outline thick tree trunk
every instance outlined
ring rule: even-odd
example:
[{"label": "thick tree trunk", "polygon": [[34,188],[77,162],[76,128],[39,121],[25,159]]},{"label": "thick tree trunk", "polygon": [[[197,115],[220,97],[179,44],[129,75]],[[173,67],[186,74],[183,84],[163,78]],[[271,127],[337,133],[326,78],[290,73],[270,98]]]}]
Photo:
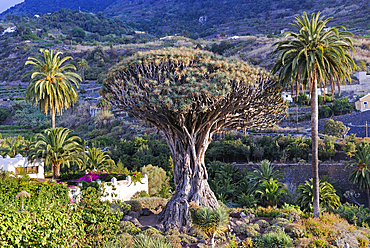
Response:
[{"label": "thick tree trunk", "polygon": [[50,112],[51,118],[51,128],[55,128],[55,114],[53,110],[51,108]]},{"label": "thick tree trunk", "polygon": [[171,137],[167,136],[167,140],[172,153],[173,153],[173,167],[175,184],[177,185],[173,196],[162,211],[159,219],[167,230],[170,229],[179,229],[182,227],[189,227],[190,222],[188,218],[188,213],[189,203],[193,201],[201,206],[207,206],[211,208],[219,207],[218,201],[209,186],[207,181],[208,177],[204,161],[205,152],[210,142],[209,136],[202,141],[189,141],[184,137]]},{"label": "thick tree trunk", "polygon": [[53,179],[55,180],[59,178],[60,174],[60,164],[52,164],[53,170]]},{"label": "thick tree trunk", "polygon": [[312,84],[311,99],[311,117],[312,139],[312,166],[313,188],[313,201],[314,215],[315,219],[320,217],[319,198],[319,184],[318,161],[318,105],[317,84],[317,80],[313,80]]}]

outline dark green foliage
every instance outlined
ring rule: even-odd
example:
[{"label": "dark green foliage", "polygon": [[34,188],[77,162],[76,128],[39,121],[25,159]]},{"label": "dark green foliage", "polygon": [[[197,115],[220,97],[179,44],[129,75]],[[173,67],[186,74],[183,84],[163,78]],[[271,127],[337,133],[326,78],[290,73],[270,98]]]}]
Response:
[{"label": "dark green foliage", "polygon": [[[301,105],[305,106],[310,105],[310,99],[306,93],[302,92],[300,92],[298,96],[298,101],[297,101],[299,105]],[[297,99],[296,97],[293,98],[295,102]]]},{"label": "dark green foliage", "polygon": [[168,173],[168,177],[172,175],[171,170],[172,163],[169,162],[170,156],[171,154],[167,144],[161,136],[153,134],[149,135],[144,135],[141,137],[136,137],[132,140],[121,140],[110,150],[111,154],[110,153],[111,157],[116,163],[120,160],[123,164],[126,167],[130,170],[137,170],[142,167],[149,164],[162,168]]},{"label": "dark green foliage", "polygon": [[208,179],[209,184],[212,190],[215,194],[217,198],[225,203],[229,201],[234,201],[238,200],[241,195],[243,197],[240,201],[241,206],[250,206],[254,205],[255,201],[253,198],[246,194],[249,189],[249,181],[247,177],[247,170],[242,170],[230,164],[224,164],[220,162],[213,162],[207,164],[207,169],[209,178]]},{"label": "dark green foliage", "polygon": [[326,105],[319,107],[319,117],[321,118],[325,118],[329,117],[333,115],[333,111],[331,107],[329,105]]},{"label": "dark green foliage", "polygon": [[285,247],[283,248],[289,247],[293,247],[293,243],[289,235],[283,232],[268,232],[261,237],[257,238],[255,242],[257,245],[257,247],[266,248],[278,248]]},{"label": "dark green foliage", "polygon": [[[88,188],[84,190],[82,201],[73,207],[69,206],[68,189],[65,184],[60,184],[55,182],[47,183],[40,183],[32,181],[27,177],[18,178],[10,177],[9,174],[0,173],[0,247],[43,247],[54,248],[61,247],[98,247],[108,240],[113,240],[119,229],[118,225],[124,213],[128,212],[129,207],[123,203],[117,202],[111,203],[108,201],[100,201],[101,192],[99,188]],[[32,196],[24,199],[24,211],[19,211],[20,199],[15,197],[21,190],[25,190]]]},{"label": "dark green foliage", "polygon": [[350,224],[354,224],[358,226],[367,227],[370,225],[370,212],[369,208],[365,208],[362,204],[360,207],[346,203],[341,206],[333,211],[334,213],[338,214],[343,218],[347,220]]},{"label": "dark green foliage", "polygon": [[349,128],[342,123],[344,122],[339,121],[335,121],[332,119],[328,119],[325,124],[324,127],[324,133],[331,136],[340,137],[340,138],[342,137],[348,132]]},{"label": "dark green foliage", "polygon": [[9,109],[5,108],[0,108],[0,125],[10,114],[10,113]]},{"label": "dark green foliage", "polygon": [[335,115],[340,115],[348,113],[354,108],[349,104],[348,97],[344,97],[334,100],[333,107],[333,111]]},{"label": "dark green foliage", "polygon": [[[323,208],[325,210],[335,209],[341,205],[340,198],[336,192],[336,190],[332,184],[329,181],[320,179],[319,182],[319,198],[320,208]],[[313,212],[313,192],[312,179],[303,183],[299,185],[296,191],[297,193],[296,204],[300,206],[303,211],[309,212]]]}]

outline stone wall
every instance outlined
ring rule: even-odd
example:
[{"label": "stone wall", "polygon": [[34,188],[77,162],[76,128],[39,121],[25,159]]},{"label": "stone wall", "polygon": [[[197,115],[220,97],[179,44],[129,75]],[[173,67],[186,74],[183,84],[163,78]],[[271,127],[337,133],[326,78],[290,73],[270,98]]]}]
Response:
[{"label": "stone wall", "polygon": [[[351,184],[348,180],[349,174],[352,169],[350,168],[345,168],[346,165],[342,163],[335,163],[331,164],[319,164],[319,176],[326,175],[331,178],[338,182],[342,189],[342,193],[349,190],[355,190],[356,193],[360,193],[360,197],[357,199],[359,203],[363,204],[367,207],[367,196],[365,191],[359,190],[356,186]],[[285,173],[285,177],[284,179],[285,183],[294,188],[298,187],[299,184],[304,182],[312,177],[312,164],[276,164],[275,168]],[[251,171],[258,165],[241,164],[236,164],[240,168],[246,168]]]}]

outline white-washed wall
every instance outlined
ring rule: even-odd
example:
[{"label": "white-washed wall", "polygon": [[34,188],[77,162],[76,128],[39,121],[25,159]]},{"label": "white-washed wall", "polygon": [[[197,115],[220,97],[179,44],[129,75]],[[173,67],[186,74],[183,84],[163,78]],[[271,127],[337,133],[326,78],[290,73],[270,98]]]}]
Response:
[{"label": "white-washed wall", "polygon": [[0,170],[12,172],[16,175],[16,168],[21,167],[29,167],[38,166],[38,173],[28,174],[31,178],[38,178],[43,179],[44,177],[44,164],[42,159],[36,159],[32,164],[28,162],[28,161],[27,157],[23,157],[22,155],[18,154],[13,158],[11,158],[7,155],[4,159],[0,154]]},{"label": "white-washed wall", "polygon": [[148,179],[147,175],[143,175],[145,176],[141,179],[141,183],[139,182],[133,182],[131,181],[131,177],[127,176],[126,180],[118,181],[114,178],[112,178],[112,182],[110,183],[104,183],[105,192],[105,196],[101,198],[103,199],[101,200],[110,200],[108,201],[117,200],[128,200],[132,198],[135,194],[142,191],[146,191],[148,194]]},{"label": "white-washed wall", "polygon": [[[130,176],[126,177],[126,180],[119,181],[118,182],[116,178],[112,178],[111,183],[104,183],[104,187],[105,191],[104,195],[100,200],[107,200],[111,201],[116,200],[121,200],[123,201],[131,199],[136,193],[143,191],[149,192],[148,189],[148,176],[145,174],[141,180],[141,184],[140,182],[132,182]],[[80,187],[76,186],[77,187],[71,187],[69,191],[69,196],[74,203],[80,201],[80,196],[81,194]]]}]

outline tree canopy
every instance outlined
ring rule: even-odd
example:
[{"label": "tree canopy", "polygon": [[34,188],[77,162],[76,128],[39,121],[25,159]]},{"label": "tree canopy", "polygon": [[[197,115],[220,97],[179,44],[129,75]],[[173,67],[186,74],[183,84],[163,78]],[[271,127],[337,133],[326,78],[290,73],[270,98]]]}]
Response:
[{"label": "tree canopy", "polygon": [[265,127],[274,123],[283,112],[283,101],[279,93],[279,89],[269,74],[263,69],[252,67],[240,61],[226,59],[209,52],[184,48],[178,49],[168,49],[138,53],[126,59],[110,71],[105,82],[105,90],[109,95],[110,101],[118,107],[124,109],[138,117],[147,121],[162,130],[170,127],[181,132],[186,129],[189,134],[198,132],[207,126],[212,133],[221,129],[233,129],[239,127]]}]

